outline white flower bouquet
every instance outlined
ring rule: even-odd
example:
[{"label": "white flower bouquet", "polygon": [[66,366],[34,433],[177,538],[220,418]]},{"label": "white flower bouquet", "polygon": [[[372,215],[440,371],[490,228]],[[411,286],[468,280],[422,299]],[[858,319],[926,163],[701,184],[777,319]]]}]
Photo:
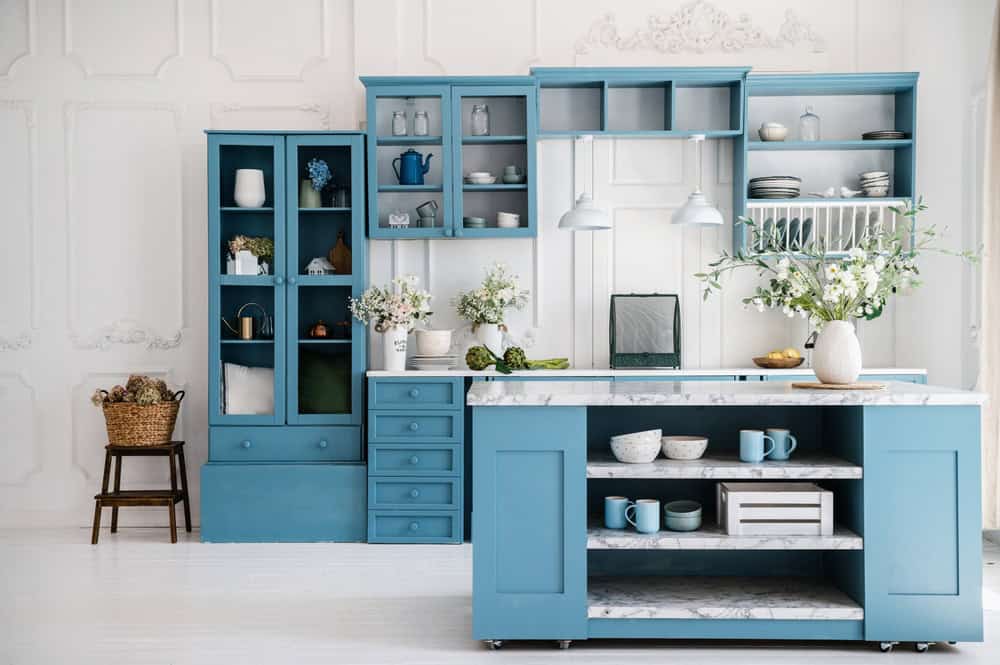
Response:
[{"label": "white flower bouquet", "polygon": [[382,288],[372,286],[364,292],[360,299],[349,298],[350,311],[355,318],[366,324],[374,322],[375,331],[383,333],[393,328],[404,327],[410,332],[417,322],[431,317],[430,304],[431,296],[427,291],[417,288],[418,279],[414,274],[392,280],[392,285]]},{"label": "white flower bouquet", "polygon": [[529,291],[520,288],[517,276],[509,273],[506,266],[496,262],[491,268],[487,269],[485,278],[479,288],[471,291],[459,293],[453,301],[459,316],[473,324],[473,331],[481,324],[503,325],[505,312],[509,309],[523,310],[528,301]]}]

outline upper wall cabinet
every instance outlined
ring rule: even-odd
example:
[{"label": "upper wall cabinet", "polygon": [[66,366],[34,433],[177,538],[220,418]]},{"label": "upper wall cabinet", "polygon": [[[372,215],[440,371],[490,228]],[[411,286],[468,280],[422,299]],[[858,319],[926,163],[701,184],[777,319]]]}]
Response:
[{"label": "upper wall cabinet", "polygon": [[371,238],[517,237],[534,236],[537,223],[535,196],[535,143],[537,131],[536,87],[530,77],[479,78],[362,77],[367,90],[368,172],[368,231]]}]

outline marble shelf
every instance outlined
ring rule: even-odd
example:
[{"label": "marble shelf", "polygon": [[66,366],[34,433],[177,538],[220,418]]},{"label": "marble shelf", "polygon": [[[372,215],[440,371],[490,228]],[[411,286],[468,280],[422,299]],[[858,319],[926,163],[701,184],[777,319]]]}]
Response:
[{"label": "marble shelf", "polygon": [[607,529],[598,521],[592,521],[588,528],[587,539],[587,550],[811,550],[863,550],[863,539],[847,528],[836,525],[832,536],[729,536],[717,523],[705,524],[695,532],[679,532],[663,530],[653,534],[643,534],[630,529]]},{"label": "marble shelf", "polygon": [[787,461],[765,461],[757,464],[741,462],[736,455],[714,454],[705,456],[697,460],[684,461],[659,458],[648,464],[629,464],[618,462],[609,454],[591,455],[587,463],[587,478],[632,478],[713,479],[861,479],[863,474],[862,467],[836,457],[825,455],[798,455]]},{"label": "marble shelf", "polygon": [[863,620],[864,610],[847,595],[826,582],[809,578],[761,577],[597,577],[588,579],[588,619],[715,619],[780,620]]}]

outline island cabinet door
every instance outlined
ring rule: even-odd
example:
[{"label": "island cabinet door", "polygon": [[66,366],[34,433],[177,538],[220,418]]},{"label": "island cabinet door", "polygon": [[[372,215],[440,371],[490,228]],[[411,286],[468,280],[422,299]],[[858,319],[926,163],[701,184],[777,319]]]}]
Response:
[{"label": "island cabinet door", "polygon": [[978,406],[878,406],[864,408],[864,476],[865,636],[870,641],[982,641],[980,463],[980,414]]},{"label": "island cabinet door", "polygon": [[473,632],[475,639],[574,639],[586,637],[586,408],[580,407],[479,407],[473,409],[473,506],[472,529],[474,566],[473,595]]}]

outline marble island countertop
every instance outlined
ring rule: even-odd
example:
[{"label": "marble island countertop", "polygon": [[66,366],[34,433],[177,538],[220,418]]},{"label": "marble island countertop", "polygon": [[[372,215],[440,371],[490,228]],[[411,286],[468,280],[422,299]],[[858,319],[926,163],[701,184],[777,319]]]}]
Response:
[{"label": "marble island countertop", "polygon": [[[540,378],[607,377],[629,378],[650,377],[676,377],[681,380],[685,377],[694,376],[702,377],[709,376],[727,377],[740,376],[764,376],[771,377],[812,375],[813,369],[804,365],[794,369],[767,369],[756,367],[721,368],[699,369],[652,369],[571,368],[564,370],[537,370],[517,371],[510,375],[500,373],[493,369],[477,371],[469,369],[463,366],[448,370],[412,370],[396,371],[368,369],[366,373],[368,377],[382,378],[459,377],[494,377],[519,376]],[[862,371],[862,376],[911,375],[923,376],[927,373],[925,369],[913,368],[867,368]]]},{"label": "marble island countertop", "polygon": [[705,381],[656,381],[642,382],[582,381],[536,382],[511,380],[499,382],[474,382],[467,395],[467,405],[477,407],[502,406],[726,406],[752,405],[763,406],[798,405],[812,406],[921,405],[979,405],[986,401],[985,394],[945,387],[890,381],[880,390],[814,390],[793,388],[790,382],[772,381],[759,382]]}]

